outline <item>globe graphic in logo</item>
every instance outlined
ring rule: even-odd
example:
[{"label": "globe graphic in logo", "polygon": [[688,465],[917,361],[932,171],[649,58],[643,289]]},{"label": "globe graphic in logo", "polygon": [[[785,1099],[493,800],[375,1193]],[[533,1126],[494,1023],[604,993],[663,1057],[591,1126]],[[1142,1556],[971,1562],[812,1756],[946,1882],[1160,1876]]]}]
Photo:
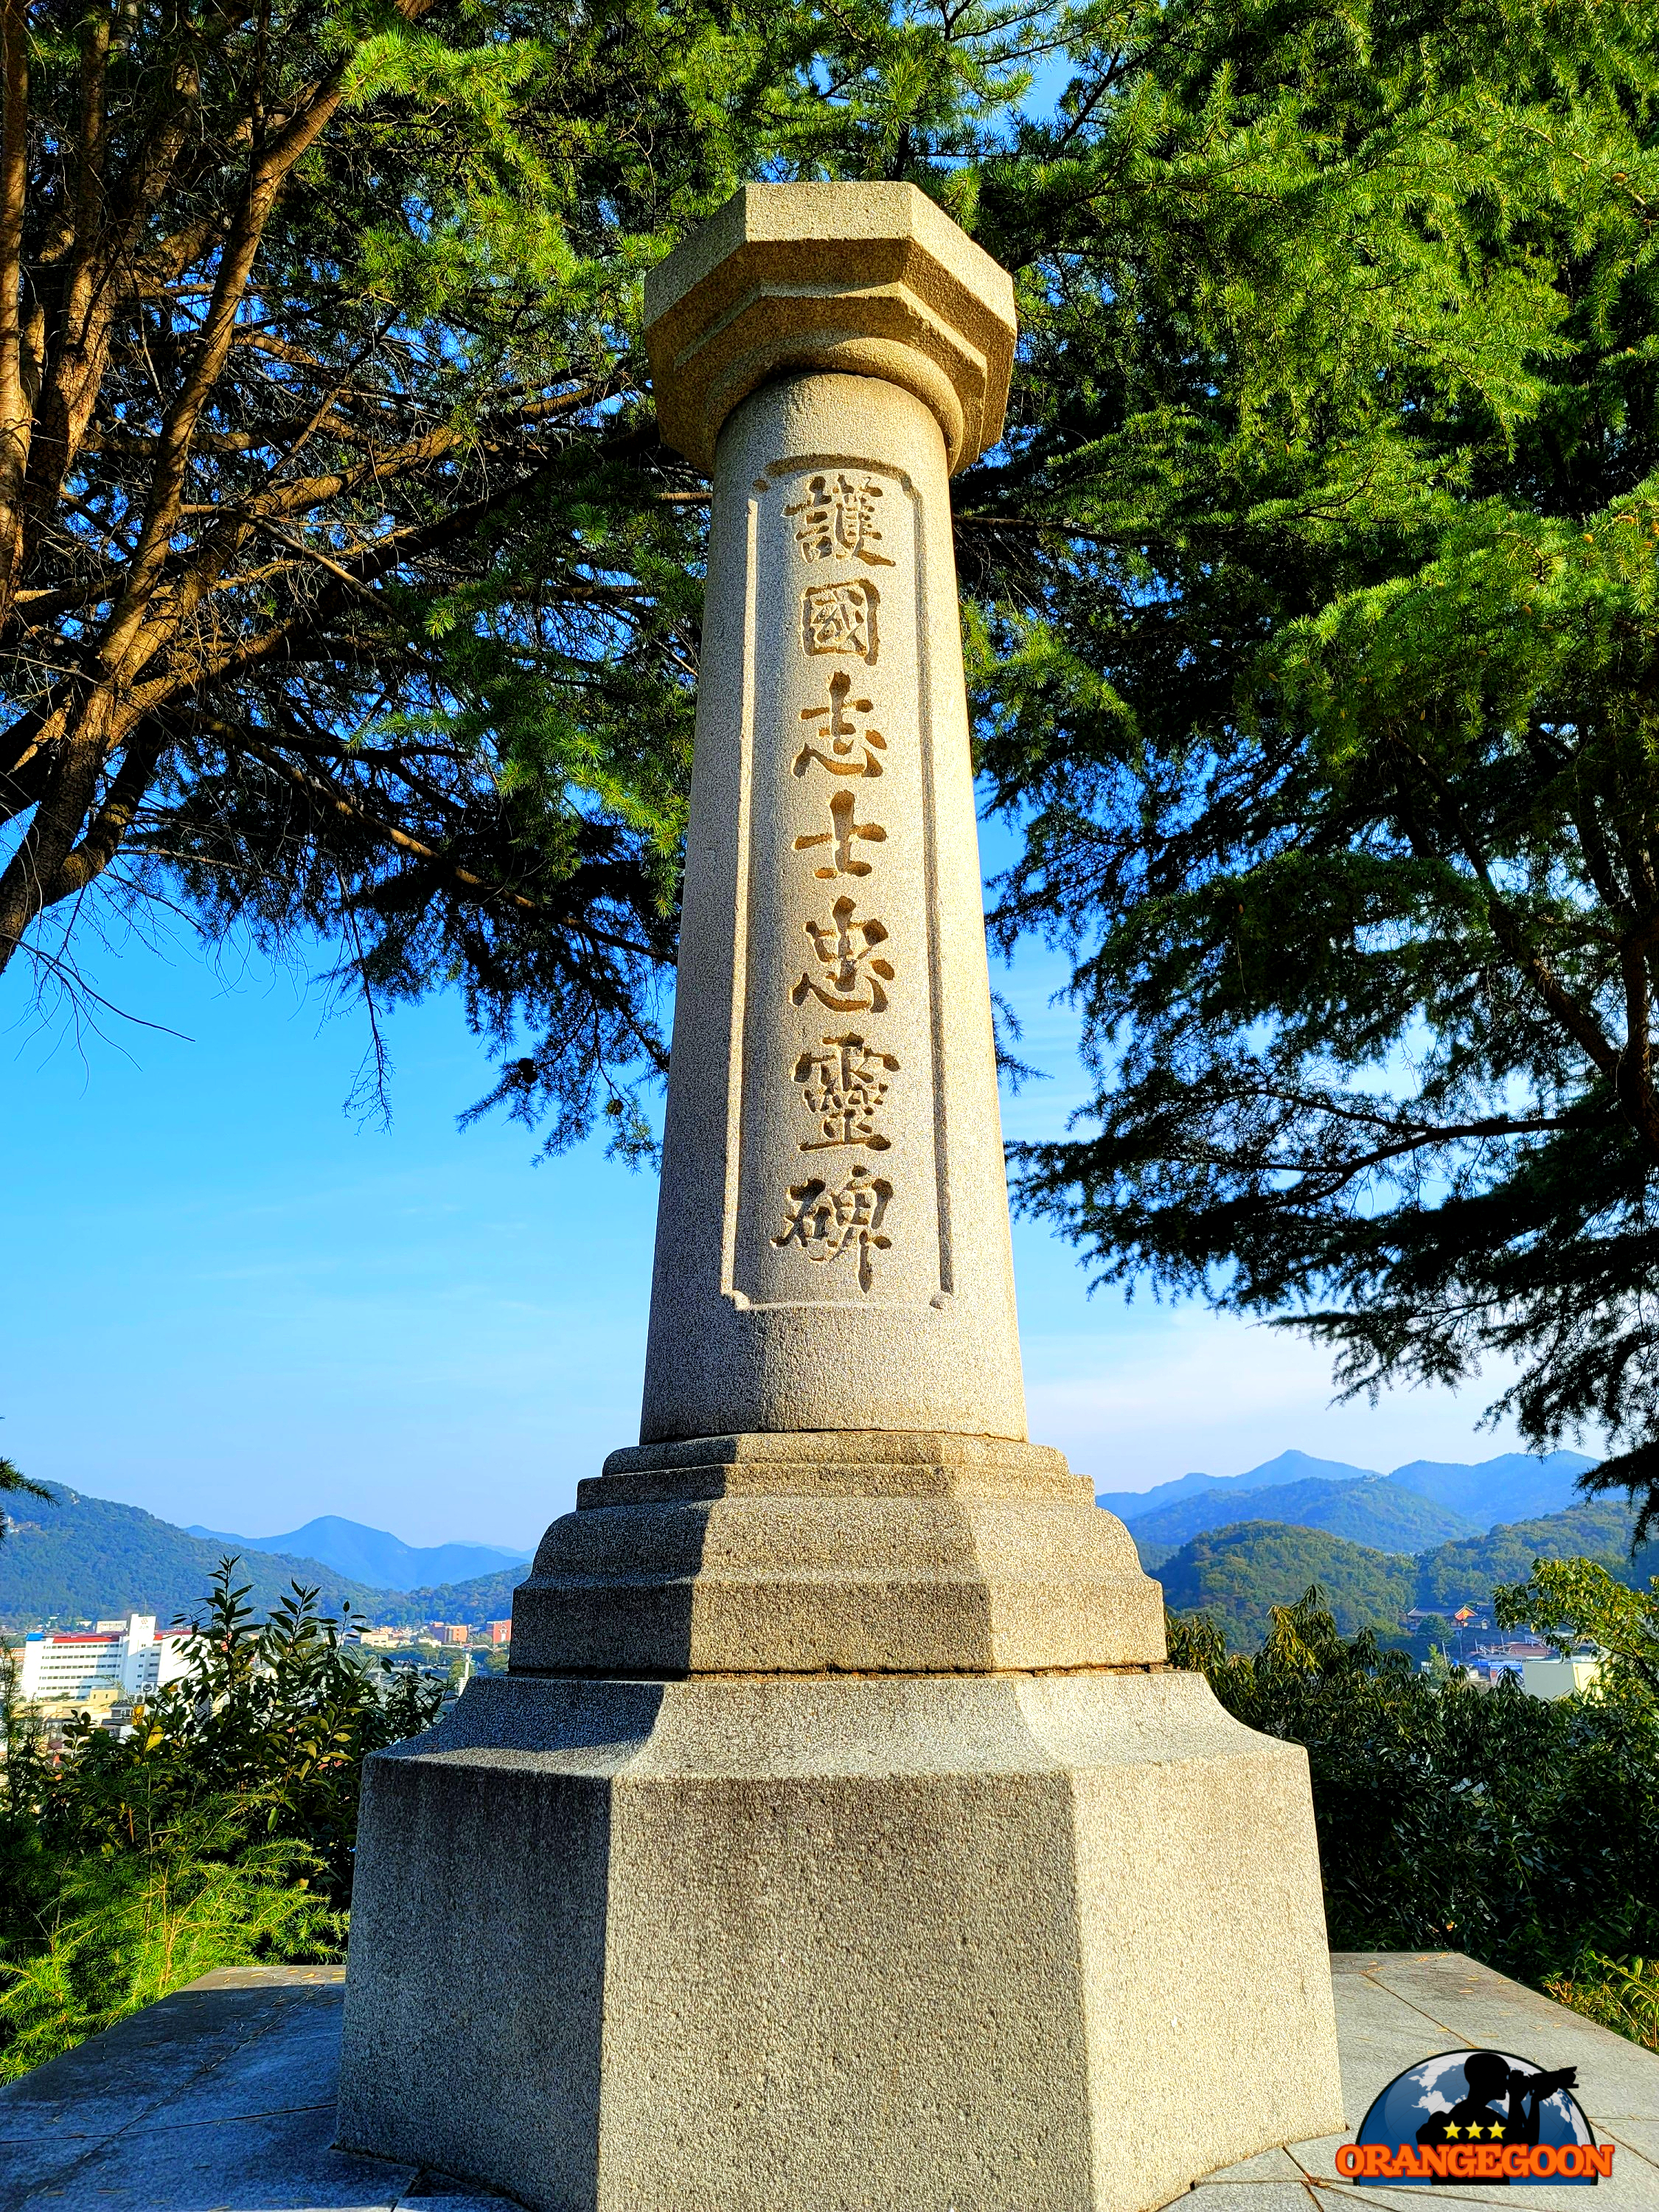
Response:
[{"label": "globe graphic in logo", "polygon": [[[1597,2173],[1576,2148],[1595,2144],[1593,2133],[1567,2081],[1529,2061],[1497,2051],[1459,2050],[1439,2054],[1401,2073],[1373,2100],[1355,2140],[1358,2146],[1419,2146],[1426,2144],[1518,2145],[1547,2147],[1559,2155],[1546,2160],[1551,2172],[1512,2172],[1506,2177],[1513,2185],[1595,2185]],[[1437,2185],[1433,2177],[1389,2174],[1390,2187]],[[1559,2153],[1575,2146],[1570,2159],[1560,2162]]]}]

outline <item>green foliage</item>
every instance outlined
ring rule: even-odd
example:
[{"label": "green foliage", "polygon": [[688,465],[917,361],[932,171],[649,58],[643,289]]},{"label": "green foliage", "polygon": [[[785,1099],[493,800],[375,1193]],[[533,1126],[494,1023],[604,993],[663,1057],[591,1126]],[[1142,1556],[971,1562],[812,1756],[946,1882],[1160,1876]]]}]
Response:
[{"label": "green foliage", "polygon": [[644,273],[747,176],[907,176],[969,216],[986,134],[1051,34],[1050,11],[856,0],[778,9],[730,0],[273,0],[257,7],[92,0],[68,14],[25,6],[8,57],[21,213],[0,228],[0,295],[27,302],[9,354],[0,345],[0,967],[21,947],[38,977],[75,988],[74,960],[41,914],[182,899],[211,939],[239,927],[273,951],[334,948],[341,986],[369,1012],[368,1091],[387,1073],[374,1015],[381,1004],[453,986],[498,1062],[489,1098],[564,1144],[599,1120],[627,1158],[649,1147],[635,1085],[665,1067],[659,990],[673,954],[700,626],[706,495],[697,477],[657,441],[639,335]]},{"label": "green foliage", "polygon": [[0,1957],[0,2080],[14,2078],[208,1971],[267,1960],[312,1960],[341,1955],[344,1923],[307,1886],[315,1861],[298,1844],[249,1842],[239,1830],[221,1824],[186,1822],[149,1838],[145,1849],[77,1856],[53,1864],[9,1869],[29,1881]]},{"label": "green foliage", "polygon": [[1590,1950],[1577,1960],[1570,1974],[1545,1980],[1545,1992],[1562,2004],[1653,2051],[1659,2051],[1659,1960],[1635,1957],[1626,1960],[1609,1959]]},{"label": "green foliage", "polygon": [[[321,934],[367,1006],[454,985],[497,1060],[489,1098],[564,1143],[599,1119],[630,1158],[649,1146],[635,1087],[664,1065],[658,994],[674,938],[706,527],[701,485],[655,439],[638,337],[642,274],[744,176],[906,176],[937,195],[1018,274],[1025,336],[1007,440],[958,483],[957,532],[984,768],[1028,840],[998,916],[1071,948],[1099,1089],[1085,1127],[1021,1155],[1021,1188],[1098,1263],[1315,1330],[1354,1389],[1514,1362],[1506,1404],[1536,1442],[1601,1423],[1624,1445],[1590,1486],[1640,1484],[1659,1371],[1644,1312],[1659,1120],[1651,1030],[1659,938],[1659,777],[1654,770],[1659,333],[1651,231],[1659,61],[1638,0],[1516,0],[1427,12],[1392,0],[1109,0],[1032,10],[852,0],[786,9],[633,0],[398,0],[370,18],[332,0],[243,10],[100,3],[75,16],[26,12],[27,212],[1,290],[33,303],[0,374],[0,811],[17,825],[0,883],[0,940],[73,981],[38,912],[179,896],[202,925],[290,949]],[[1031,64],[1066,49],[1073,76],[1054,116],[1019,118]]]},{"label": "green foliage", "polygon": [[[1659,972],[1659,276],[1650,213],[1659,189],[1659,50],[1638,0],[1503,0],[1493,7],[1101,0],[1070,18],[1077,76],[1059,114],[981,165],[979,236],[1021,270],[1026,366],[1007,453],[963,489],[963,565],[981,594],[971,626],[987,769],[1027,840],[998,915],[1005,937],[1041,930],[1071,949],[1098,1091],[1071,1139],[1022,1150],[1023,1198],[1075,1238],[1106,1280],[1138,1276],[1309,1330],[1332,1346],[1346,1387],[1462,1377],[1493,1356],[1517,1370],[1497,1401],[1540,1445],[1592,1423],[1636,1449],[1659,1430],[1659,1353],[1646,1316],[1659,1138],[1653,999]],[[1591,1488],[1646,1481],[1640,1458],[1604,1465]]]},{"label": "green foliage", "polygon": [[315,1592],[295,1587],[264,1622],[256,1622],[228,1560],[214,1580],[206,1613],[190,1640],[188,1674],[136,1711],[131,1735],[120,1740],[83,1720],[72,1727],[60,1757],[46,1752],[40,1727],[5,1683],[5,1765],[0,1804],[0,2079],[25,2069],[210,1968],[263,1960],[340,1956],[348,1908],[362,1759],[432,1719],[440,1692],[407,1674],[383,1697],[340,1644],[337,1624],[318,1613]]},{"label": "green foliage", "polygon": [[1574,1973],[1587,1954],[1652,1956],[1659,1930],[1659,1867],[1650,1842],[1659,1817],[1659,1709],[1628,1699],[1529,1698],[1510,1682],[1484,1692],[1445,1672],[1433,1679],[1364,1632],[1345,1641],[1316,1587],[1293,1605],[1274,1608],[1268,1638],[1253,1656],[1233,1656],[1213,1620],[1170,1623],[1174,1663],[1205,1672],[1221,1702],[1245,1724],[1304,1746],[1308,1752],[1332,1946],[1347,1949],[1458,1949],[1534,1984]]},{"label": "green foliage", "polygon": [[1644,1590],[1615,1579],[1604,1566],[1587,1559],[1535,1559],[1527,1582],[1499,1588],[1493,1595],[1499,1625],[1528,1624],[1565,1655],[1587,1641],[1601,1646],[1606,1654],[1599,1684],[1605,1693],[1644,1699],[1659,1711],[1659,1577],[1651,1578]]},{"label": "green foliage", "polygon": [[[30,1496],[42,1500],[48,1499],[52,1494],[46,1487],[25,1476],[14,1462],[3,1455],[0,1455],[0,1492]],[[3,1539],[9,1525],[5,1516],[0,1514],[0,1539]]]}]

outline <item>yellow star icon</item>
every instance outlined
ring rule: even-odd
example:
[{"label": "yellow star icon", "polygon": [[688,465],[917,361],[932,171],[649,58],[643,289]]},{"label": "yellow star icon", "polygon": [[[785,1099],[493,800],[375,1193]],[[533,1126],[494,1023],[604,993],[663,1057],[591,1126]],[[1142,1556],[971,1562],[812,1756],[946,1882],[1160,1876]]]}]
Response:
[{"label": "yellow star icon", "polygon": [[1445,2130],[1445,2134],[1448,2140],[1455,2140],[1460,2138],[1463,2131],[1459,2126],[1454,2124],[1448,2124]]}]

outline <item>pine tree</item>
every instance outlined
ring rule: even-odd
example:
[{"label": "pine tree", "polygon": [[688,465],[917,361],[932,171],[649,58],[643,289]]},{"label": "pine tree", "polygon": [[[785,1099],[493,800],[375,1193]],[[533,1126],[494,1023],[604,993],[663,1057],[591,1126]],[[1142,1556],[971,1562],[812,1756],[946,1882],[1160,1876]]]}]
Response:
[{"label": "pine tree", "polygon": [[320,937],[370,1015],[370,1086],[383,1074],[374,1011],[385,1001],[453,985],[500,1063],[491,1097],[564,1144],[603,1106],[624,1152],[645,1141],[634,1085],[666,1064],[655,1006],[672,954],[697,649],[706,488],[657,441],[637,336],[643,272],[750,174],[909,173],[963,201],[987,115],[1020,82],[1018,27],[980,7],[763,9],[720,0],[3,0],[5,94],[0,121],[0,956],[75,988],[74,937],[90,896],[131,912],[181,900],[213,941],[240,926],[262,945]]},{"label": "pine tree", "polygon": [[996,800],[1027,828],[997,916],[1006,938],[1035,927],[1072,949],[1097,1093],[1083,1126],[1018,1158],[1023,1198],[1077,1240],[1106,1280],[1138,1275],[1313,1333],[1350,1391],[1516,1364],[1495,1402],[1540,1446],[1599,1424],[1627,1448],[1590,1486],[1634,1484],[1659,1505],[1659,1358],[1650,1316],[1656,1249],[1647,1210],[1659,1159],[1652,995],[1659,971],[1659,701],[1656,90],[1651,14],[1623,0],[1506,0],[1490,7],[1176,0],[1169,6],[1083,9],[1073,21],[1078,72],[1056,118],[984,165],[978,199],[981,240],[1022,269],[1029,356],[1016,430],[960,520],[965,568],[978,558],[980,702]]}]

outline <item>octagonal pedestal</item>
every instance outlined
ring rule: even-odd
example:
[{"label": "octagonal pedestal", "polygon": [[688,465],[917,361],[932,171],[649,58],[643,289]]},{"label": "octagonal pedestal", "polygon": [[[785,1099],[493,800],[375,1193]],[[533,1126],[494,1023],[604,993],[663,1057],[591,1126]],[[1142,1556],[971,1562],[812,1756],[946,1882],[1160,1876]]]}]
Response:
[{"label": "octagonal pedestal", "polygon": [[676,1682],[501,1678],[475,1681],[441,1728],[370,1762],[348,1994],[340,2141],[502,2187],[546,2212],[1142,2212],[1219,2164],[1341,2124],[1334,2033],[1304,1753],[1232,1722],[1196,1674],[1130,1668],[976,1676],[698,1677]]}]

